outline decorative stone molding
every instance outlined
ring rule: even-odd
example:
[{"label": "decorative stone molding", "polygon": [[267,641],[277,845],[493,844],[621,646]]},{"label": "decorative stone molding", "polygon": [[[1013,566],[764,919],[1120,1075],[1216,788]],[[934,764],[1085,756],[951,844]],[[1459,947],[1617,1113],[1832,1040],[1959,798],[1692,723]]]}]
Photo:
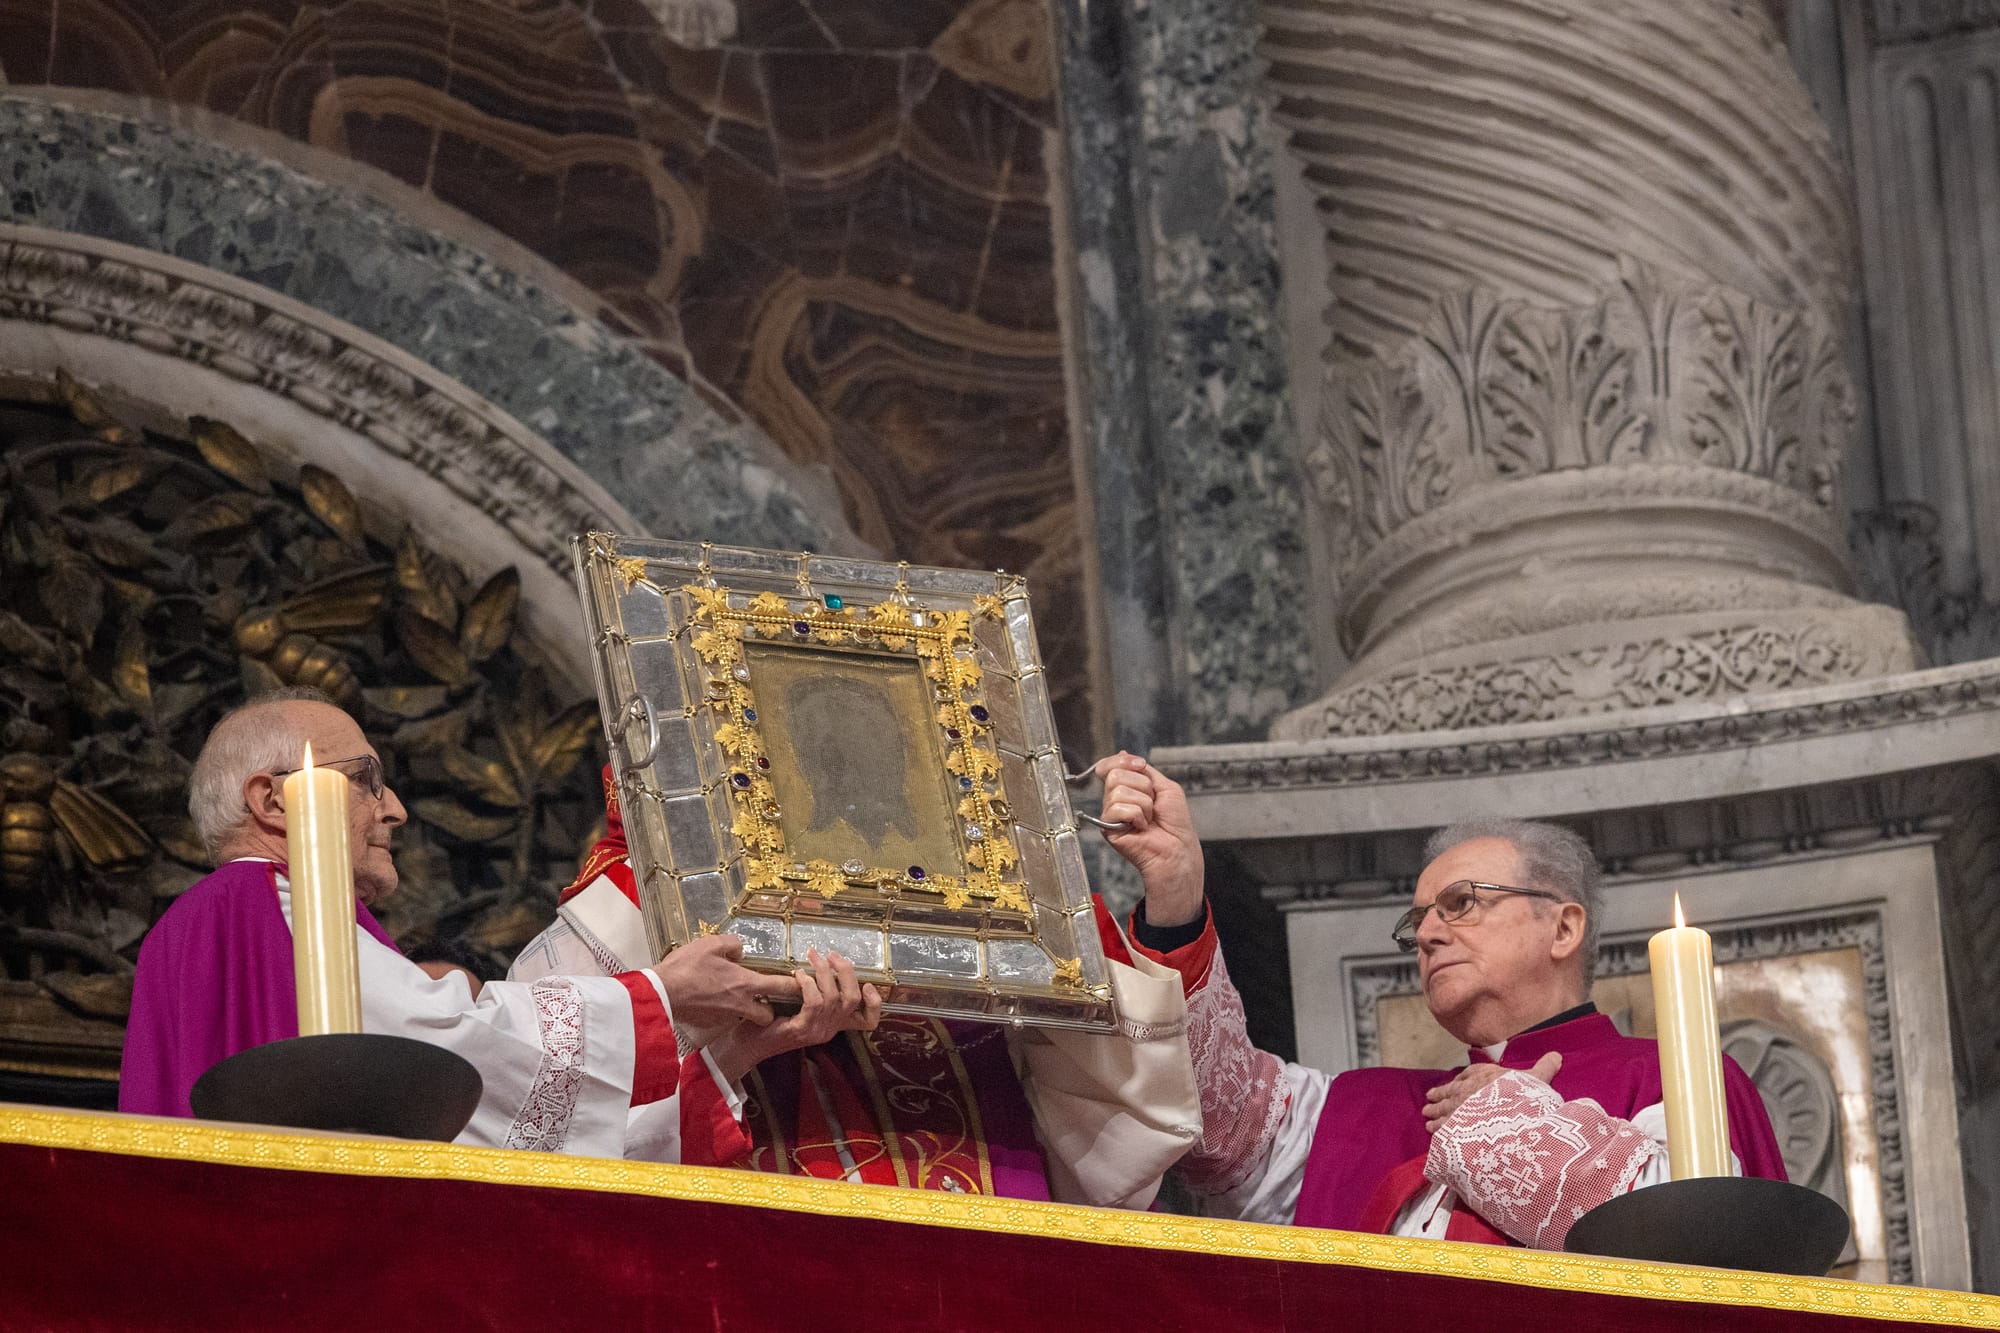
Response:
[{"label": "decorative stone molding", "polygon": [[[534,432],[445,375],[353,327],[248,282],[135,247],[40,229],[0,224],[0,375],[46,381],[57,366],[108,385],[137,413],[179,418],[202,411],[270,431],[269,445],[295,462],[321,461],[354,478],[358,492],[389,518],[426,525],[480,573],[525,557],[523,596],[532,638],[581,680],[589,677],[576,633],[568,539],[582,529],[639,525],[629,512]],[[333,463],[361,455],[360,469]]]},{"label": "decorative stone molding", "polygon": [[1871,15],[1874,38],[1881,45],[1922,41],[1958,32],[2000,26],[2000,0],[1873,0]]},{"label": "decorative stone molding", "polygon": [[507,529],[546,566],[567,573],[569,536],[591,527],[632,521],[624,509],[526,429],[471,393],[357,332],[333,332],[334,322],[251,286],[156,255],[101,241],[0,224],[0,320],[54,325],[72,333],[134,344],[148,351],[211,369],[268,393],[281,394],[439,480],[470,505]]},{"label": "decorative stone molding", "polygon": [[1880,674],[1908,664],[1898,649],[1907,645],[1900,614],[1887,607],[1851,607],[1840,611],[1776,612],[1717,628],[1691,628],[1686,620],[1713,621],[1713,616],[1684,617],[1617,628],[1660,631],[1656,637],[1596,638],[1584,647],[1556,646],[1536,655],[1534,639],[1512,645],[1516,655],[1505,661],[1436,662],[1342,687],[1308,707],[1283,716],[1273,728],[1273,739],[1306,739],[1320,735],[1365,735],[1457,729],[1644,708],[1737,694],[1769,692]]},{"label": "decorative stone molding", "polygon": [[1436,779],[1562,772],[1679,757],[1693,757],[1822,738],[1830,740],[1919,723],[2000,726],[2000,659],[1912,673],[1880,680],[1714,705],[1536,724],[1500,726],[1431,734],[1273,742],[1158,751],[1154,759],[1192,794],[1263,794],[1314,789],[1366,788]]}]

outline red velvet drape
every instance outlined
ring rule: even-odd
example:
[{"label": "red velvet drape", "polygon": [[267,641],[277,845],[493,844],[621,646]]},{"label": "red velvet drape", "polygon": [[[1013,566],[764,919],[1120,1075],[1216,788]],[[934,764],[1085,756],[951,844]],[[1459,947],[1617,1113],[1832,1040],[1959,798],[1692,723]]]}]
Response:
[{"label": "red velvet drape", "polygon": [[815,1333],[917,1329],[1000,1330],[1403,1330],[1417,1328],[1683,1330],[1779,1330],[1877,1327],[1877,1321],[1556,1291],[1455,1278],[1141,1248],[573,1189],[291,1171],[0,1144],[0,1328],[91,1329],[456,1328],[781,1330]]}]

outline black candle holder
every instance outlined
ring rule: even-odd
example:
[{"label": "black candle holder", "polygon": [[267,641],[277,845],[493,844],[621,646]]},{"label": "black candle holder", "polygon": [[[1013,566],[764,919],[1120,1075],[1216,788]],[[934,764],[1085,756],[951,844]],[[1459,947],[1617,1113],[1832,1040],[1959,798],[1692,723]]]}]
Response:
[{"label": "black candle holder", "polygon": [[198,1079],[191,1093],[191,1107],[197,1118],[450,1142],[470,1122],[484,1087],[477,1069],[455,1053],[419,1040],[378,1034],[324,1034],[281,1040],[249,1048],[216,1063]]},{"label": "black candle holder", "polygon": [[1850,1234],[1850,1218],[1838,1203],[1817,1191],[1788,1182],[1752,1177],[1700,1177],[1661,1183],[1616,1197],[1586,1213],[1569,1231],[1564,1249],[1575,1253],[1802,1276],[1824,1276],[1840,1256]]}]

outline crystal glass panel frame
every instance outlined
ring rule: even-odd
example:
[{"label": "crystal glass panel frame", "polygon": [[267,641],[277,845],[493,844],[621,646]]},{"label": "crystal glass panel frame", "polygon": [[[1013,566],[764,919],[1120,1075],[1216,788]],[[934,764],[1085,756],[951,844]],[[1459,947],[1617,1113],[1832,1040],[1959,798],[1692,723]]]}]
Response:
[{"label": "crystal glass panel frame", "polygon": [[[602,710],[651,944],[658,955],[701,935],[731,930],[746,937],[745,965],[778,972],[803,968],[806,949],[839,940],[863,977],[885,987],[889,1011],[1104,1031],[1118,1025],[1049,710],[1024,579],[1011,575],[588,533],[574,545]],[[1003,769],[1034,777],[1005,783]]]}]

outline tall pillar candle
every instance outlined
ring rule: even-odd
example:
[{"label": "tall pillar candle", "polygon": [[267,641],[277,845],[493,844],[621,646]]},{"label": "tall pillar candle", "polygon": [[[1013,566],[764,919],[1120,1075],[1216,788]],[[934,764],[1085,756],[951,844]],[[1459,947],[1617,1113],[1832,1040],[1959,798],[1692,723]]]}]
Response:
[{"label": "tall pillar candle", "polygon": [[1687,926],[1676,894],[1675,927],[1653,935],[1649,947],[1672,1179],[1731,1175],[1728,1128],[1714,992],[1711,939],[1705,930]]},{"label": "tall pillar candle", "polygon": [[286,777],[283,786],[285,807],[299,1032],[301,1036],[362,1031],[356,944],[356,912],[348,826],[348,778],[336,770],[314,767],[308,744],[301,768]]}]

